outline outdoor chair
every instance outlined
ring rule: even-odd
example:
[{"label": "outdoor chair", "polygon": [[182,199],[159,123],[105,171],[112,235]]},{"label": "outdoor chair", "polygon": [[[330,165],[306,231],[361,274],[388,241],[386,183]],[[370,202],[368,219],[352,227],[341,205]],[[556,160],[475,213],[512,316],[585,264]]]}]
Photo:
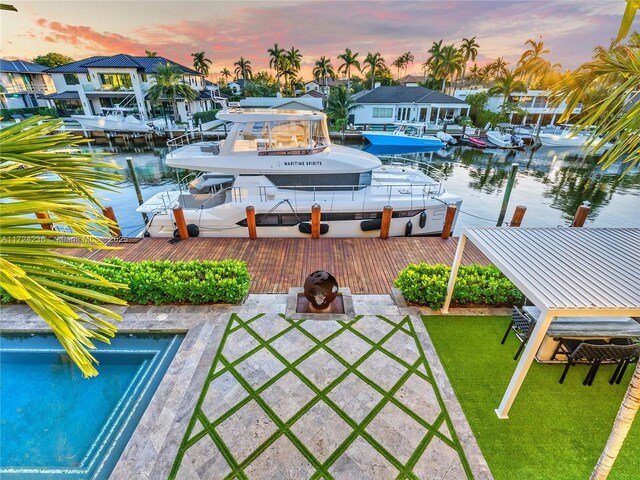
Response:
[{"label": "outdoor chair", "polygon": [[595,344],[587,342],[581,342],[568,357],[568,361],[558,383],[563,383],[570,367],[578,363],[586,363],[591,365],[591,366],[582,384],[586,386],[591,386],[602,362],[608,362],[615,363],[617,366],[609,382],[612,386],[613,383],[620,384],[629,363],[638,360],[639,350],[639,346],[635,344],[624,345],[608,344]]},{"label": "outdoor chair", "polygon": [[513,359],[517,360],[530,336],[535,326],[536,321],[523,312],[520,308],[514,306],[512,310],[512,319],[502,339],[501,344],[504,344],[510,331],[513,330],[521,343]]}]

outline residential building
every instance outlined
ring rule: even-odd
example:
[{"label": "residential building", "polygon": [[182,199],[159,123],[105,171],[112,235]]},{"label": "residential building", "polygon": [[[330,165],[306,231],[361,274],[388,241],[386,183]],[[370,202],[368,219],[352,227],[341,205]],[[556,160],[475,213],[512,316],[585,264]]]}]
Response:
[{"label": "residential building", "polygon": [[322,98],[309,97],[304,96],[300,97],[248,97],[240,100],[240,106],[244,108],[264,108],[277,109],[298,110],[321,111],[323,110]]},{"label": "residential building", "polygon": [[155,72],[158,65],[172,64],[184,75],[182,81],[200,93],[200,97],[194,101],[186,101],[181,98],[177,99],[177,121],[187,122],[192,113],[213,109],[212,91],[207,87],[204,76],[198,72],[163,57],[147,57],[119,54],[112,56],[95,56],[47,70],[53,79],[58,93],[44,97],[54,102],[61,116],[68,116],[72,114],[97,115],[103,113],[103,109],[118,107],[134,109],[144,120],[164,114],[171,116],[174,109],[168,100],[163,100],[159,106],[152,105],[146,96],[149,88],[155,84]]},{"label": "residential building", "polygon": [[55,92],[55,86],[49,74],[45,73],[48,67],[22,60],[14,60],[12,61],[0,59],[0,83],[3,87],[0,96],[3,108],[20,108],[43,107],[49,106],[49,102],[41,97],[44,95]]},{"label": "residential building", "polygon": [[[306,83],[305,82],[304,91],[306,93],[313,91],[323,93],[328,96],[332,87],[339,86],[347,86],[347,79],[333,79],[328,77],[325,79],[315,79]],[[326,92],[325,90],[326,85]]]},{"label": "residential building", "polygon": [[380,86],[372,90],[365,90],[354,94],[355,101],[362,107],[353,111],[349,118],[349,123],[355,125],[389,125],[399,122],[426,122],[435,126],[440,125],[445,121],[453,121],[456,117],[468,115],[470,106],[462,100],[440,92],[421,87]]},{"label": "residential building", "polygon": [[[526,92],[513,92],[508,99],[527,113],[523,116],[510,113],[510,121],[514,123],[530,123],[543,125],[554,124],[566,108],[566,102],[562,102],[556,106],[552,105],[551,97],[549,92],[545,90],[529,90]],[[493,112],[500,112],[503,101],[503,95],[499,94],[488,97],[487,109]],[[476,89],[464,89],[456,91],[454,95],[458,98],[464,100],[469,95],[487,91],[487,88],[478,88]],[[578,107],[573,110],[572,114],[580,114],[583,105],[579,104]]]},{"label": "residential building", "polygon": [[233,95],[241,95],[244,88],[245,83],[245,79],[237,79],[227,84],[227,86],[231,91]]},{"label": "residential building", "polygon": [[398,79],[398,83],[402,86],[407,87],[414,87],[419,86],[419,82],[423,82],[425,79],[425,77],[421,76],[410,75],[406,75]]}]

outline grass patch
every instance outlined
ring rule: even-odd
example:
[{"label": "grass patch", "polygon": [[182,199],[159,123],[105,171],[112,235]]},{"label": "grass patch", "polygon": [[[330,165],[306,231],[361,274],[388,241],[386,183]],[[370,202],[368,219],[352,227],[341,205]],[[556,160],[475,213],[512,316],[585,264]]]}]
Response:
[{"label": "grass patch", "polygon": [[[607,365],[601,367],[592,386],[586,387],[581,384],[589,368],[583,365],[572,367],[563,385],[558,383],[563,365],[542,365],[534,362],[510,411],[508,420],[499,420],[494,411],[499,404],[517,364],[513,358],[519,342],[512,333],[504,346],[499,343],[509,322],[509,317],[459,317],[429,316],[423,318],[436,349],[481,449],[496,479],[587,479],[599,457],[611,430],[615,417],[631,378],[635,364],[629,367],[621,384],[611,386],[608,382],[614,367]],[[610,480],[625,480],[637,478],[640,471],[640,422],[636,419],[610,475]]]}]

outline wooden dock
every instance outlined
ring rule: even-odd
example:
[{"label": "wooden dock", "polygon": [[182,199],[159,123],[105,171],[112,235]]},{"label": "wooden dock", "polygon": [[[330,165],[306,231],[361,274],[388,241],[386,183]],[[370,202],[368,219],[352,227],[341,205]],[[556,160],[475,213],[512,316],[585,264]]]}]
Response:
[{"label": "wooden dock", "polygon": [[[120,251],[101,250],[85,251],[78,250],[73,253],[97,260],[115,256],[127,261],[158,260],[170,259],[174,261],[235,259],[245,261],[252,279],[251,293],[288,293],[289,287],[300,287],[309,274],[317,270],[326,270],[335,276],[339,285],[359,294],[386,294],[390,292],[398,272],[411,263],[452,264],[458,240],[453,238],[446,240],[439,237],[396,237],[385,240],[374,238],[323,238],[316,240],[301,238],[259,238],[253,241],[245,238],[193,238],[173,244],[166,238],[145,238],[136,243],[124,244]],[[462,264],[489,264],[488,259],[472,244],[468,242],[465,249]]]}]

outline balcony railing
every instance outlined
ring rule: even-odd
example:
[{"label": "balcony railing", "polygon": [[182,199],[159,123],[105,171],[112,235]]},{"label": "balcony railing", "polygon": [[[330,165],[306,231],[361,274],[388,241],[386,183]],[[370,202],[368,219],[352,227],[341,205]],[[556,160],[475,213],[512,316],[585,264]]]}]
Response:
[{"label": "balcony railing", "polygon": [[55,90],[49,87],[46,83],[34,82],[30,84],[21,84],[13,83],[5,86],[7,93],[19,93],[23,92],[46,93],[52,92]]},{"label": "balcony railing", "polygon": [[134,87],[115,86],[107,84],[99,86],[92,84],[83,84],[83,88],[85,92],[134,92]]}]

